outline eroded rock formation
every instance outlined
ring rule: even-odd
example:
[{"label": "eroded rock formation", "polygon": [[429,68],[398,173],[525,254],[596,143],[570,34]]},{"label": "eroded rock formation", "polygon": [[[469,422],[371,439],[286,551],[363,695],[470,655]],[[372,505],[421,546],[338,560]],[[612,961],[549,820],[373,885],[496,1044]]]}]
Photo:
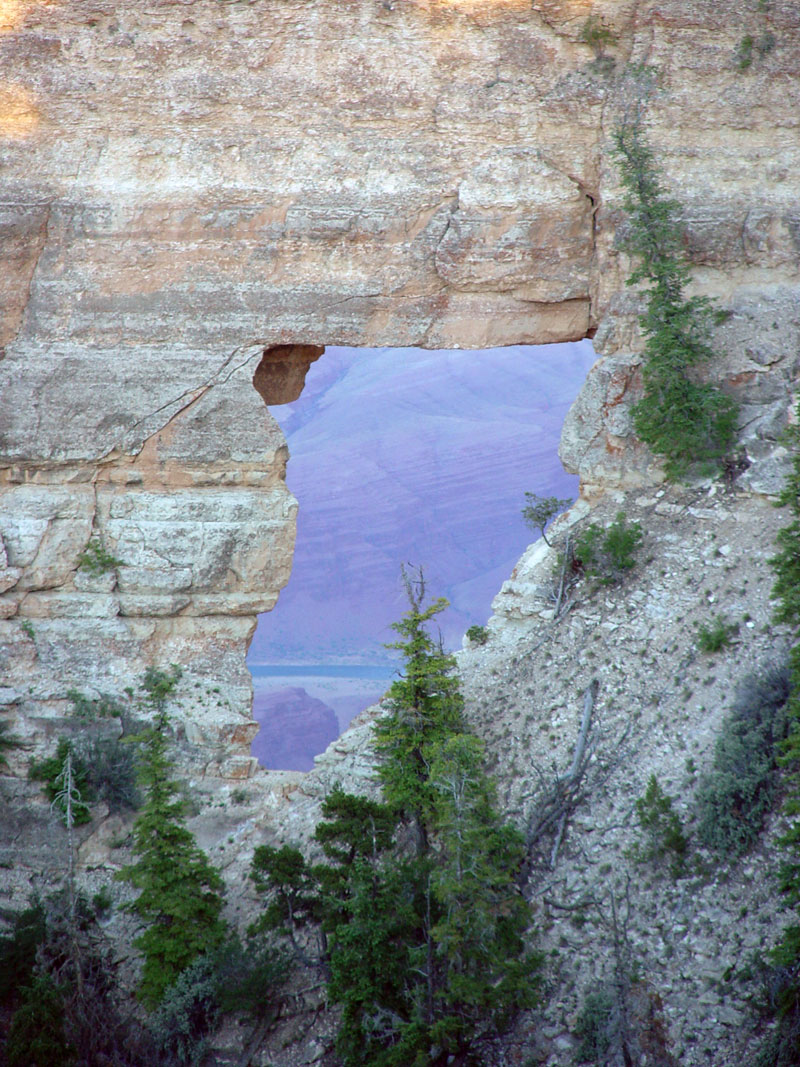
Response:
[{"label": "eroded rock formation", "polygon": [[[647,135],[685,217],[695,286],[731,313],[714,338],[722,359],[709,372],[742,401],[742,441],[752,464],[738,482],[744,489],[772,492],[781,478],[780,435],[797,375],[799,340],[800,11],[794,0],[727,6],[705,0],[256,0],[244,4],[201,0],[6,0],[0,3],[1,250],[0,691],[4,719],[26,744],[8,755],[18,802],[7,807],[21,841],[39,788],[23,779],[31,753],[51,748],[71,687],[93,693],[136,687],[145,667],[182,663],[177,715],[189,766],[205,771],[214,800],[193,825],[240,895],[254,845],[309,835],[325,790],[338,780],[368,790],[373,763],[368,712],[323,755],[311,775],[274,774],[245,790],[235,780],[251,775],[251,686],[243,661],[257,612],[270,608],[289,573],[296,506],[283,481],[286,446],[262,399],[298,386],[299,364],[327,343],[472,347],[593,337],[601,356],[564,429],[562,456],[582,476],[586,500],[606,492],[609,517],[626,487],[652,485],[629,498],[631,513],[646,523],[651,564],[618,600],[584,591],[559,628],[548,626],[555,560],[534,549],[503,589],[488,646],[464,654],[468,713],[485,734],[512,809],[519,815],[538,780],[529,766],[569,765],[583,687],[600,678],[599,721],[608,739],[630,727],[627,771],[572,825],[557,878],[557,903],[622,885],[632,806],[651,772],[682,797],[692,790],[686,754],[708,764],[730,678],[774,654],[765,566],[777,515],[757,497],[703,498],[699,491],[652,492],[659,468],[631,435],[630,408],[639,388],[638,298],[624,283],[630,267],[616,239],[624,220],[610,137],[636,95],[636,65],[649,64],[659,76],[644,113]],[[659,971],[672,1045],[684,1064],[748,1062],[744,997],[718,984],[774,923],[774,888],[762,877],[774,824],[751,859],[692,894],[640,885],[629,936],[645,973]],[[560,952],[564,993],[535,1034],[537,1057],[560,1067],[574,1059],[570,1031],[582,996],[612,972],[607,929],[578,937],[566,915],[542,901],[544,947]],[[693,633],[713,610],[737,616],[743,629],[720,669],[698,658]],[[124,863],[118,823],[106,820],[81,845],[85,865]],[[320,1060],[332,1022],[322,1021],[293,1059]],[[611,36],[593,47],[584,31],[591,15]],[[40,826],[40,844],[54,870],[63,862]],[[3,876],[28,892],[26,868],[5,869]]]},{"label": "eroded rock formation", "polygon": [[[646,106],[647,133],[684,208],[698,289],[719,297],[732,316],[716,338],[726,356],[713,373],[741,399],[753,486],[774,489],[780,470],[771,468],[796,366],[798,322],[798,10],[790,0],[754,5],[735,21],[717,5],[701,2],[438,0],[398,2],[159,3],[8,0],[0,15],[3,182],[2,363],[2,668],[19,733],[30,739],[65,710],[66,688],[111,689],[136,684],[145,664],[183,663],[182,699],[188,734],[205,747],[208,772],[246,775],[251,722],[244,654],[257,611],[269,609],[289,572],[295,505],[281,480],[286,456],[280,433],[262,403],[265,349],[277,367],[291,346],[360,345],[478,346],[576,339],[592,334],[603,357],[567,423],[562,455],[588,486],[645,483],[659,475],[630,435],[629,407],[638,390],[637,300],[623,283],[629,267],[615,241],[623,217],[609,137],[631,101],[633,66],[647,62],[659,71],[659,87]],[[78,565],[90,542],[124,563],[94,576]],[[743,70],[736,51],[743,31],[772,42]],[[612,36],[600,50],[581,36],[590,13]]]}]

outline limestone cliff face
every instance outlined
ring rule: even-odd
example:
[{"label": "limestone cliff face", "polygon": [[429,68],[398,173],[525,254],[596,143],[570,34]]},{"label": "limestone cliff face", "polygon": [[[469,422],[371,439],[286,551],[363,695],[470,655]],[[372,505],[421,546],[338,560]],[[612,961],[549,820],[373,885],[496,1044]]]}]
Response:
[{"label": "limestone cliff face", "polygon": [[[246,869],[256,843],[308,836],[325,790],[344,777],[354,790],[372,788],[371,715],[364,714],[307,775],[260,775],[248,791],[218,781],[250,776],[251,686],[243,661],[257,612],[269,609],[289,574],[296,506],[283,481],[286,445],[265,404],[286,402],[325,343],[471,347],[592,337],[601,356],[566,424],[561,453],[607,518],[622,504],[646,526],[648,564],[617,598],[579,588],[560,624],[551,626],[554,557],[534,548],[498,596],[489,645],[462,654],[468,713],[486,738],[513,814],[526,817],[540,768],[569,767],[584,688],[597,676],[602,738],[628,743],[618,777],[570,825],[558,869],[541,875],[537,920],[563,980],[528,1050],[553,1067],[573,1062],[571,1033],[582,996],[611,973],[608,929],[581,935],[541,894],[569,903],[610,888],[623,893],[634,802],[654,772],[686,809],[692,788],[686,756],[707,767],[732,680],[775,653],[765,564],[778,516],[757,493],[774,491],[781,477],[780,434],[796,384],[800,341],[800,10],[794,0],[724,5],[706,0],[253,0],[0,0],[0,389],[0,706],[26,747],[9,755],[19,802],[6,808],[22,836],[40,790],[23,779],[30,753],[52,745],[71,689],[115,692],[137,684],[146,665],[183,664],[178,716],[188,762],[206,772],[214,798],[193,827],[225,869],[232,894],[247,894]],[[630,69],[639,63],[659,71],[645,117],[648,138],[684,211],[695,286],[732,313],[714,339],[722,358],[709,372],[742,401],[742,439],[752,464],[738,483],[749,495],[654,489],[659,467],[631,435],[630,408],[639,390],[638,304],[616,236],[624,221],[610,138],[632,100]],[[645,971],[660,975],[673,1048],[682,1064],[739,1066],[754,1048],[743,1010],[752,985],[730,994],[717,981],[775,930],[774,893],[762,873],[774,859],[772,823],[752,857],[695,891],[634,885],[630,938]],[[713,664],[698,657],[693,629],[719,610],[743,622],[738,644]],[[119,824],[107,819],[81,843],[83,865],[125,863]],[[580,37],[590,14],[615,37],[599,56]],[[94,574],[79,562],[91,545],[121,561]],[[30,873],[21,866],[3,872],[25,897]],[[755,42],[750,65],[742,69],[740,45],[746,34]],[[304,1046],[290,1062],[321,1058]],[[40,852],[55,848],[44,827]]]},{"label": "limestone cliff face", "polygon": [[[205,747],[208,771],[236,775],[249,773],[250,689],[243,658],[257,611],[268,610],[289,573],[295,506],[282,481],[286,447],[263,403],[268,383],[302,379],[300,364],[326,343],[473,347],[594,337],[602,358],[567,423],[562,454],[588,485],[647,483],[659,474],[630,435],[629,407],[638,387],[637,299],[623,286],[629,266],[614,242],[622,217],[609,136],[630,102],[627,64],[656,66],[661,82],[647,109],[648,136],[685,211],[697,285],[734,313],[716,340],[726,356],[714,373],[740,398],[755,488],[776,486],[775,436],[784,422],[797,362],[800,15],[792,0],[775,0],[733,18],[716,3],[679,1],[359,0],[258,2],[7,0],[0,9],[3,270],[0,274],[2,422],[1,528],[3,690],[26,737],[63,712],[67,688],[115,689],[135,683],[145,665],[181,662],[188,669],[182,692],[188,735]],[[91,539],[125,564],[94,577],[78,565]],[[590,13],[616,38],[599,57],[580,38]],[[735,53],[744,32],[770,43],[741,71]]]}]

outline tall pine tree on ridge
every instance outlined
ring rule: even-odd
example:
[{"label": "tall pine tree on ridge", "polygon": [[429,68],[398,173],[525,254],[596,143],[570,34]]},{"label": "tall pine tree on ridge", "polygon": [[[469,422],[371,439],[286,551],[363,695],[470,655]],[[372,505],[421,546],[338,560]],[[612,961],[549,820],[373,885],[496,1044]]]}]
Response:
[{"label": "tall pine tree on ridge", "polygon": [[454,1067],[485,1062],[489,1045],[535,1002],[542,957],[526,945],[531,913],[515,882],[524,854],[523,838],[498,812],[493,782],[483,770],[484,748],[466,724],[454,660],[440,649],[427,632],[428,624],[448,605],[442,598],[425,607],[424,582],[405,578],[411,608],[395,627],[406,670],[388,692],[389,713],[376,725],[377,775],[383,789],[383,804],[334,789],[322,804],[323,819],[315,834],[328,862],[310,867],[296,848],[260,846],[253,859],[253,876],[258,887],[272,898],[264,919],[274,930],[291,928],[291,913],[299,913],[302,926],[317,916],[324,933],[319,963],[328,974],[328,997],[343,1008],[337,1047],[347,1067]]}]

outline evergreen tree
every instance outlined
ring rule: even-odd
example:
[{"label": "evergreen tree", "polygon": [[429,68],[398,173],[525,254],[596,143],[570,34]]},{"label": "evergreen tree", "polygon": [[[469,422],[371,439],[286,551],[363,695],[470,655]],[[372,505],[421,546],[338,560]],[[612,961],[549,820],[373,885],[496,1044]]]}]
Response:
[{"label": "evergreen tree", "polygon": [[793,634],[789,666],[791,688],[788,703],[789,733],[782,745],[781,763],[787,768],[784,811],[791,821],[789,828],[779,842],[785,853],[780,872],[780,883],[788,906],[794,910],[794,919],[786,928],[774,953],[774,960],[787,977],[778,996],[780,1023],[775,1044],[775,1056],[769,1062],[781,1065],[800,1062],[800,401],[797,407],[797,422],[787,431],[794,448],[793,467],[778,501],[779,505],[788,507],[792,516],[791,521],[777,533],[778,552],[770,561],[776,577],[772,595],[778,602],[774,619],[789,626]]},{"label": "evergreen tree", "polygon": [[291,912],[300,915],[297,930],[317,915],[324,933],[317,961],[327,969],[329,998],[343,1007],[337,1048],[348,1067],[438,1067],[480,1061],[482,1043],[502,1032],[534,1000],[541,959],[524,944],[531,912],[514,884],[525,853],[521,835],[498,815],[493,784],[483,770],[483,745],[468,730],[453,660],[431,638],[426,627],[447,604],[440,599],[425,607],[423,582],[407,582],[411,610],[395,627],[402,639],[394,645],[405,655],[405,674],[390,688],[390,711],[375,730],[384,803],[351,796],[337,788],[326,798],[316,836],[327,862],[313,867],[293,848],[257,850],[254,879],[273,899],[264,917],[273,929],[287,926]]},{"label": "evergreen tree", "polygon": [[453,657],[433,641],[426,626],[449,605],[445,598],[438,598],[425,608],[425,585],[421,575],[415,583],[403,572],[410,609],[400,621],[391,625],[402,638],[386,646],[400,651],[405,661],[403,675],[392,684],[388,692],[390,714],[376,724],[374,731],[376,747],[380,758],[378,772],[386,802],[397,810],[402,818],[412,823],[417,836],[417,848],[424,852],[427,846],[426,837],[435,806],[436,791],[430,780],[429,756],[432,748],[463,729],[463,703]]},{"label": "evergreen tree", "polygon": [[178,786],[170,777],[172,766],[167,753],[168,718],[165,705],[179,675],[149,670],[144,685],[155,712],[154,724],[143,735],[140,780],[146,794],[146,802],[133,827],[133,852],[139,858],[118,875],[141,891],[128,907],[146,923],[146,928],[134,943],[145,957],[139,995],[149,1008],[157,1005],[166,989],[196,957],[220,944],[225,934],[225,926],[221,918],[223,884],[219,873],[211,864],[184,823],[184,804],[177,798]]},{"label": "evergreen tree", "polygon": [[483,771],[485,756],[481,742],[465,730],[436,747],[431,764],[431,780],[438,792],[435,822],[436,860],[432,869],[431,885],[439,917],[432,931],[436,952],[437,979],[436,1020],[433,1031],[437,1044],[464,1052],[478,1034],[503,1030],[519,1009],[533,1004],[539,957],[525,950],[524,933],[531,920],[528,905],[516,889],[516,877],[524,858],[524,843],[518,831],[498,814],[494,784]]},{"label": "evergreen tree", "polygon": [[670,479],[682,478],[696,463],[718,465],[731,448],[735,437],[737,405],[714,385],[695,381],[695,367],[714,358],[709,342],[711,307],[708,299],[683,295],[691,276],[684,250],[684,233],[679,220],[680,204],[665,196],[651,150],[642,135],[640,118],[617,129],[614,140],[625,195],[624,204],[630,227],[622,246],[639,260],[628,281],[629,286],[647,282],[647,309],[639,321],[646,338],[643,372],[644,397],[633,409],[634,424],[639,437],[665,459],[665,472]]},{"label": "evergreen tree", "polygon": [[[790,669],[792,685],[789,707],[797,726],[796,734],[800,735],[800,402],[797,404],[796,421],[787,431],[787,438],[794,448],[793,466],[777,504],[789,508],[793,519],[777,533],[778,553],[769,561],[777,577],[771,594],[779,602],[775,613],[775,620],[786,624],[793,630],[795,641],[790,653]],[[797,756],[800,763],[800,736],[796,736]]]},{"label": "evergreen tree", "polygon": [[541,536],[547,545],[552,546],[545,532],[548,522],[572,503],[570,498],[543,497],[533,492],[525,491],[526,504],[522,511],[522,516],[525,522],[531,529],[539,531]]}]

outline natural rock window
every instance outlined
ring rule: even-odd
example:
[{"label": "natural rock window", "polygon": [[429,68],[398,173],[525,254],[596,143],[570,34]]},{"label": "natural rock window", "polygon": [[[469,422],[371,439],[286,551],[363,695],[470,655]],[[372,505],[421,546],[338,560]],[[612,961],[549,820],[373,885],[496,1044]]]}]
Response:
[{"label": "natural rock window", "polygon": [[395,637],[390,625],[406,608],[399,576],[401,563],[423,565],[433,594],[447,596],[452,606],[442,620],[445,646],[457,649],[468,626],[487,622],[491,602],[532,536],[520,516],[525,490],[562,497],[577,495],[577,478],[565,473],[556,453],[563,420],[595,357],[591,343],[509,347],[478,351],[451,350],[326,348],[290,345],[267,349],[253,381],[264,398],[295,396],[310,365],[303,395],[270,408],[286,433],[290,454],[286,481],[300,503],[292,576],[273,611],[261,616],[248,659],[255,687],[254,714],[262,725],[252,751],[268,768],[306,770],[354,715],[384,693],[394,673],[393,655],[383,647]]}]

